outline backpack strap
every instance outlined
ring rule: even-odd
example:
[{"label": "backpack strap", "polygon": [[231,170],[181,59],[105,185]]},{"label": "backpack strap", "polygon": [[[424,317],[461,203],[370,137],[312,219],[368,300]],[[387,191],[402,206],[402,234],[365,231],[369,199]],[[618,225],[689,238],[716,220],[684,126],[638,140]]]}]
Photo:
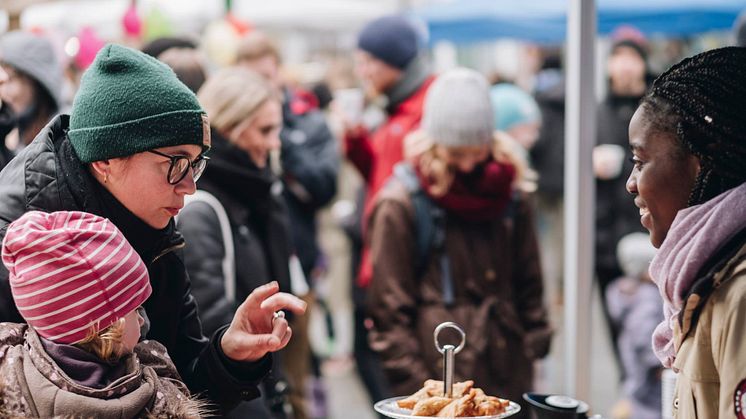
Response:
[{"label": "backpack strap", "polygon": [[220,228],[220,232],[223,239],[224,255],[222,264],[225,292],[226,297],[231,303],[235,303],[235,286],[236,282],[234,245],[232,232],[230,222],[226,210],[216,197],[207,191],[201,190],[197,190],[194,194],[185,196],[185,207],[190,204],[196,202],[201,202],[210,206],[215,213],[218,219]]},{"label": "backpack strap", "polygon": [[439,263],[441,270],[441,280],[444,303],[451,306],[454,302],[454,289],[449,256],[445,250],[446,222],[446,216],[445,211],[434,203],[426,194],[423,189],[412,165],[403,161],[394,167],[394,177],[404,185],[409,194],[414,210],[414,220],[416,233],[417,257],[415,267],[415,274],[418,279],[423,276],[428,265],[429,258],[433,254],[439,254]]}]

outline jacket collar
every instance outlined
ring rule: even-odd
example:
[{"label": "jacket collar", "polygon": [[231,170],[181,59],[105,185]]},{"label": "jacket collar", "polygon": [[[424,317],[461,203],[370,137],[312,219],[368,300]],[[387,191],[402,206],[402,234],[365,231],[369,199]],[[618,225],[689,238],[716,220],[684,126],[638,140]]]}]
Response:
[{"label": "jacket collar", "polygon": [[268,167],[261,169],[254,164],[245,151],[239,149],[218,132],[213,130],[213,146],[210,153],[210,163],[197,186],[217,196],[221,202],[232,202],[238,205],[225,205],[229,218],[239,223],[244,223],[250,212],[261,214],[267,213],[273,186],[278,181]]},{"label": "jacket collar", "polygon": [[702,310],[709,297],[713,292],[731,279],[733,270],[735,268],[746,260],[746,229],[743,229],[729,241],[721,246],[706,266],[702,269],[698,279],[694,283],[685,300],[685,305],[681,312],[675,325],[675,347],[677,351],[681,344],[695,327]]},{"label": "jacket collar", "polygon": [[388,100],[386,107],[386,112],[390,115],[396,113],[399,107],[419,90],[428,80],[432,78],[428,67],[423,56],[419,56],[414,58],[404,71],[402,77],[384,94]]},{"label": "jacket collar", "polygon": [[[82,396],[100,398],[105,398],[114,393],[121,394],[129,393],[139,387],[142,381],[141,369],[138,359],[131,354],[122,360],[125,368],[119,378],[102,388],[95,388],[83,385],[72,379],[55,361],[46,351],[39,336],[31,327],[26,329],[24,351],[31,360],[35,368],[44,377],[44,381],[51,383],[56,387]],[[36,389],[30,388],[32,393]]]},{"label": "jacket collar", "polygon": [[121,359],[117,362],[110,363],[103,360],[92,353],[77,346],[70,344],[61,344],[39,337],[39,340],[46,353],[56,364],[63,371],[75,382],[84,386],[99,389],[105,387],[110,384],[125,376],[131,366],[127,358]]},{"label": "jacket collar", "polygon": [[62,176],[56,174],[59,185],[59,193],[62,204],[62,209],[75,209],[95,214],[109,219],[119,228],[141,257],[147,264],[151,263],[163,254],[173,249],[183,246],[184,240],[175,228],[175,224],[173,220],[163,229],[154,229],[141,220],[126,208],[90,174],[86,165],[78,159],[66,134],[69,124],[69,116],[63,115],[60,120],[60,124],[49,125],[54,143],[55,161]]}]

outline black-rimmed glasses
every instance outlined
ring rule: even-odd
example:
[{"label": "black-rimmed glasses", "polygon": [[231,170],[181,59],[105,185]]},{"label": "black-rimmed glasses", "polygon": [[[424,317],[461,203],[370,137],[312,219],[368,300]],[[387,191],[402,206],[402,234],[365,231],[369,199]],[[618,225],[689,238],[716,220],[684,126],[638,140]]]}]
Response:
[{"label": "black-rimmed glasses", "polygon": [[192,162],[187,156],[177,155],[170,155],[153,150],[148,150],[148,152],[170,159],[170,166],[167,175],[167,180],[169,184],[175,185],[185,178],[191,166],[192,170],[192,176],[195,182],[200,178],[210,158],[203,155],[197,156]]}]

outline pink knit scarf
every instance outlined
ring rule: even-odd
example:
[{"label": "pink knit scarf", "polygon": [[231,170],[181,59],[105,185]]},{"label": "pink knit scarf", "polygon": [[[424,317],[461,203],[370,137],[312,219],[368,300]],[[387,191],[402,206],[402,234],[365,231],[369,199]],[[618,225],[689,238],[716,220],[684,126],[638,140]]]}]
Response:
[{"label": "pink knit scarf", "polygon": [[665,319],[656,328],[653,335],[653,348],[657,356],[664,366],[670,368],[676,358],[673,340],[673,327],[685,303],[685,299],[701,268],[723,243],[746,226],[746,182],[738,187],[729,190],[702,204],[679,211],[665,239],[650,265],[650,273],[658,287],[664,302],[664,311]]}]

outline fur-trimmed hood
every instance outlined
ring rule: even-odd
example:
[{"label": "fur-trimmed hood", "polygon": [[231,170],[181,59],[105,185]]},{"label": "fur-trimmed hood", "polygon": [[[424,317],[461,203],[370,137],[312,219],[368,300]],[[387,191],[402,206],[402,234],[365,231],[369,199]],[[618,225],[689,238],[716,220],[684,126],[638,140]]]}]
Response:
[{"label": "fur-trimmed hood", "polygon": [[155,341],[143,341],[136,346],[135,353],[125,360],[127,369],[124,376],[102,389],[97,389],[83,386],[69,378],[65,373],[44,351],[38,336],[33,330],[22,324],[2,323],[0,327],[0,419],[20,417],[44,417],[67,418],[86,416],[101,418],[142,418],[159,417],[198,418],[209,414],[206,403],[192,397],[181,380],[164,347]]}]

